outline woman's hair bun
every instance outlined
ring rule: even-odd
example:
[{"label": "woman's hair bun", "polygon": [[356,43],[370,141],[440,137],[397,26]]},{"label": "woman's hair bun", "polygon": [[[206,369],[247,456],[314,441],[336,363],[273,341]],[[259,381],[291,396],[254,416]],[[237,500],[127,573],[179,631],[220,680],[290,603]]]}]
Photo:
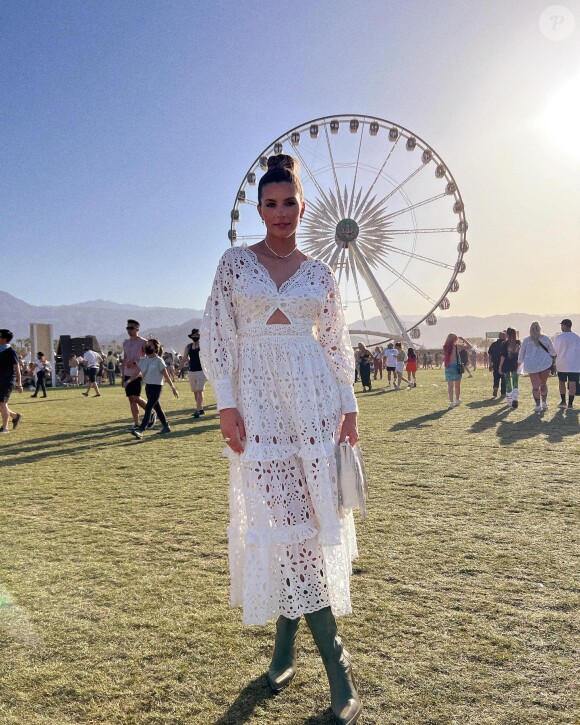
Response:
[{"label": "woman's hair bun", "polygon": [[300,169],[298,161],[292,156],[285,154],[279,154],[268,157],[267,166],[268,171],[277,168],[286,169],[295,175],[298,175]]}]

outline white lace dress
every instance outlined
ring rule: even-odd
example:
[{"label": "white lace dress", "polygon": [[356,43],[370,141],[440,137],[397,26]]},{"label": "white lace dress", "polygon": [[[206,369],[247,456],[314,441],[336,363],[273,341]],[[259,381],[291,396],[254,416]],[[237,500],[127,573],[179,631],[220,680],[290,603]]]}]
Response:
[{"label": "white lace dress", "polygon": [[[245,246],[228,249],[221,258],[206,308],[201,335],[201,359],[207,376],[215,390],[218,409],[237,407],[244,421],[247,438],[243,454],[238,455],[226,448],[230,461],[230,524],[228,532],[232,606],[243,606],[244,623],[262,625],[281,614],[292,619],[330,605],[336,616],[351,613],[350,592],[351,561],[358,555],[352,513],[338,508],[335,453],[342,414],[358,410],[353,390],[354,359],[336,282],[328,265],[310,258],[278,289],[255,253]],[[266,324],[277,308],[291,324]]]}]

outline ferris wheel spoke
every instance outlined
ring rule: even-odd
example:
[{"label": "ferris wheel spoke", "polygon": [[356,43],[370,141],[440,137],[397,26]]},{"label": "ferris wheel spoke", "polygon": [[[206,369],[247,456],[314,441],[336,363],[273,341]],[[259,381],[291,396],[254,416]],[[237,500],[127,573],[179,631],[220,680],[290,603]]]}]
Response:
[{"label": "ferris wheel spoke", "polygon": [[389,332],[402,335],[405,340],[411,340],[408,336],[404,325],[373,274],[364,256],[361,252],[356,242],[349,244],[349,251],[353,256],[356,264],[352,265],[354,277],[355,271],[355,267],[358,267],[362,275],[382,317],[387,327]]},{"label": "ferris wheel spoke", "polygon": [[434,304],[436,303],[436,300],[432,299],[429,295],[422,290],[401,273],[396,270],[390,265],[386,262],[384,265],[386,269],[412,289],[418,294],[426,300]]},{"label": "ferris wheel spoke", "polygon": [[348,217],[351,217],[355,196],[356,183],[357,179],[359,165],[363,138],[364,135],[361,128],[359,145],[356,163],[353,181],[348,212]]},{"label": "ferris wheel spoke", "polygon": [[365,205],[374,188],[374,187],[381,176],[384,169],[395,149],[401,137],[399,136],[396,141],[393,145],[390,151],[378,172],[377,173],[364,198],[361,203],[357,207],[354,214],[358,214],[359,212]]},{"label": "ferris wheel spoke", "polygon": [[338,202],[338,206],[342,217],[345,217],[345,212],[341,197],[340,189],[337,176],[336,169],[332,152],[327,126],[325,125],[324,129],[327,146],[333,174]]},{"label": "ferris wheel spoke", "polygon": [[256,240],[261,240],[264,238],[264,234],[259,234],[261,235],[240,235],[235,238],[239,241]]},{"label": "ferris wheel spoke", "polygon": [[338,283],[340,283],[342,272],[343,259],[341,259],[339,263],[339,258],[341,251],[344,252],[344,249],[341,250],[341,248],[335,245],[335,248],[332,254],[328,263],[331,269],[336,272],[337,267],[339,270]]},{"label": "ferris wheel spoke", "polygon": [[431,203],[446,196],[445,192],[437,195],[423,201],[411,205],[394,212],[386,214],[385,219],[390,219],[401,214],[411,211],[420,207]]},{"label": "ferris wheel spoke", "polygon": [[299,159],[301,164],[305,169],[309,177],[320,195],[325,204],[330,204],[325,192],[322,189],[315,176],[306,162],[303,156],[297,147],[295,147],[294,152]]},{"label": "ferris wheel spoke", "polygon": [[413,178],[421,171],[426,168],[426,164],[422,164],[418,167],[414,171],[384,197],[380,200],[379,204],[383,205],[395,194],[399,191]]},{"label": "ferris wheel spoke", "polygon": [[403,255],[419,261],[425,262],[443,268],[451,270],[455,270],[455,265],[446,263],[421,255],[398,248],[388,244],[387,253],[391,253],[391,252]]},{"label": "ferris wheel spoke", "polygon": [[391,235],[420,234],[435,233],[446,233],[453,232],[457,233],[457,227],[451,227],[449,228],[436,228],[414,229],[389,229],[388,234]]},{"label": "ferris wheel spoke", "polygon": [[340,219],[339,212],[337,206],[333,201],[334,196],[332,192],[330,192],[330,197],[327,202],[315,202],[306,212],[306,222],[310,224],[315,224],[326,223],[334,226]]}]

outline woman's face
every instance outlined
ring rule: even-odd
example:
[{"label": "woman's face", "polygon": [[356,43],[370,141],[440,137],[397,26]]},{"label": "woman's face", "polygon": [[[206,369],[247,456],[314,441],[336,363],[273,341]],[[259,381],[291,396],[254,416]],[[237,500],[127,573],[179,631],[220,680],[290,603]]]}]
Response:
[{"label": "woman's face", "polygon": [[262,190],[262,199],[258,209],[259,213],[265,224],[269,237],[287,238],[294,235],[305,209],[305,205],[293,183],[289,182],[268,183]]}]

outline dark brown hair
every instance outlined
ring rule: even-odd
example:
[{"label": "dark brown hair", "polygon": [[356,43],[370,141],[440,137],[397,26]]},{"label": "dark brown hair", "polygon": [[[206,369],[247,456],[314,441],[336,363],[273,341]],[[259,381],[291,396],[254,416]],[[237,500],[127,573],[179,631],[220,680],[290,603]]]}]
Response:
[{"label": "dark brown hair", "polygon": [[295,187],[299,196],[303,199],[303,192],[301,183],[299,177],[300,165],[298,161],[290,155],[284,154],[280,154],[268,157],[268,170],[261,178],[258,185],[258,204],[261,205],[262,194],[263,188],[270,183],[282,183],[287,182],[292,183]]},{"label": "dark brown hair", "polygon": [[148,345],[154,348],[156,354],[161,357],[163,354],[163,349],[160,343],[157,339],[153,338],[149,338],[146,342],[146,346]]},{"label": "dark brown hair", "polygon": [[517,339],[516,329],[508,327],[506,331],[507,339],[507,348],[510,353],[514,354],[519,351],[520,343]]}]

